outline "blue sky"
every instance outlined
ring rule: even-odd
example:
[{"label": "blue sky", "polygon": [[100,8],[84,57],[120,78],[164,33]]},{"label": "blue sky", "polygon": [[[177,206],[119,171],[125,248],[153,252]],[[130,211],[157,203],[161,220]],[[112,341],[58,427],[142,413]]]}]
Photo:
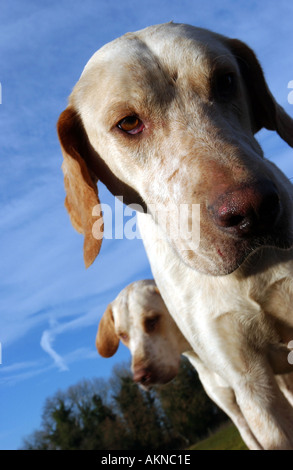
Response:
[{"label": "blue sky", "polygon": [[[106,360],[97,355],[94,342],[98,322],[107,305],[126,284],[138,279],[152,277],[141,240],[104,240],[100,255],[92,267],[85,271],[82,255],[83,238],[72,229],[64,207],[63,177],[60,169],[62,158],[55,130],[59,114],[66,106],[68,96],[89,57],[105,43],[127,32],[171,20],[208,28],[228,36],[242,39],[255,50],[262,64],[271,90],[282,106],[292,115],[293,105],[288,103],[288,84],[293,78],[293,4],[287,0],[241,0],[236,2],[231,0],[150,0],[146,2],[106,0],[84,0],[80,2],[65,0],[2,0],[0,12],[0,80],[2,87],[2,102],[0,106],[0,199],[1,206],[0,233],[1,278],[0,283],[0,340],[2,347],[2,363],[0,367],[0,449],[16,449],[22,444],[22,438],[40,426],[42,409],[46,398],[84,378],[109,377],[113,365],[129,359],[127,348],[121,346],[113,358]],[[262,130],[258,136],[267,156],[277,163],[289,177],[293,177],[293,151],[274,133]],[[104,186],[100,185],[100,196],[103,203],[114,205],[113,198]]]}]

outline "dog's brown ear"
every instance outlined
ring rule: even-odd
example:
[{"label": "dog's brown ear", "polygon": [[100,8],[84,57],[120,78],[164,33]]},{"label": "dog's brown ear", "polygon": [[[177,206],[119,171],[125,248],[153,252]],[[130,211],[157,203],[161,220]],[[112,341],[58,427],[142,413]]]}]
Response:
[{"label": "dog's brown ear", "polygon": [[96,337],[96,347],[99,353],[103,357],[108,358],[114,355],[118,348],[119,342],[119,338],[115,332],[115,328],[113,315],[112,308],[111,304],[109,304],[99,324],[98,331]]},{"label": "dog's brown ear", "polygon": [[[66,193],[65,206],[69,214],[72,225],[76,230],[84,235],[84,258],[85,266],[88,267],[92,264],[99,252],[101,247],[103,232],[103,225],[101,209],[98,194],[96,177],[92,174],[87,165],[87,154],[89,151],[89,142],[81,121],[75,110],[70,106],[62,112],[58,120],[57,129],[63,155],[64,159],[62,166]],[[92,228],[94,223],[97,228],[97,219],[99,220],[100,234],[95,229],[95,236],[93,236]],[[97,217],[92,216],[94,206],[95,210],[93,214]]]},{"label": "dog's brown ear", "polygon": [[252,129],[254,133],[258,132],[263,127],[268,129],[277,131],[281,138],[293,148],[293,120],[275,100],[270,91],[267,84],[260,64],[253,51],[244,43],[236,39],[232,39],[228,41],[228,46],[236,58],[238,62],[248,93],[249,97],[253,127]]}]

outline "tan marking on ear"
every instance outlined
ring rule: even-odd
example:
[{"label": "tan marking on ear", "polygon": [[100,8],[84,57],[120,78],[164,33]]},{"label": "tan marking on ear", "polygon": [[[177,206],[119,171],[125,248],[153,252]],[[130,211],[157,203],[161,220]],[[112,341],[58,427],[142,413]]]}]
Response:
[{"label": "tan marking on ear", "polygon": [[116,333],[115,328],[113,316],[112,308],[111,304],[109,304],[99,324],[98,331],[96,337],[96,347],[100,355],[107,358],[113,356],[116,352],[118,348],[119,342],[119,338]]},{"label": "tan marking on ear", "polygon": [[229,40],[228,38],[227,44],[237,60],[250,98],[250,108],[253,120],[253,132],[255,133],[264,127],[270,130],[275,130],[283,140],[293,147],[293,120],[276,101],[270,91],[265,79],[263,71],[259,62],[254,52],[246,44],[239,40],[235,39]]},{"label": "tan marking on ear", "polygon": [[[97,178],[90,171],[87,166],[86,159],[88,150],[87,147],[87,137],[82,125],[81,121],[75,110],[70,106],[60,114],[57,126],[58,134],[64,159],[62,166],[64,177],[64,182],[66,193],[65,206],[69,214],[72,225],[78,232],[84,234],[84,258],[85,266],[88,267],[92,264],[99,252],[101,247],[103,233],[103,224],[101,224],[101,235],[99,239],[95,238],[92,232],[92,228],[95,221],[102,218],[97,187]],[[96,217],[92,217],[92,211],[95,206],[99,206],[99,210],[95,209],[95,214],[100,214]]]}]

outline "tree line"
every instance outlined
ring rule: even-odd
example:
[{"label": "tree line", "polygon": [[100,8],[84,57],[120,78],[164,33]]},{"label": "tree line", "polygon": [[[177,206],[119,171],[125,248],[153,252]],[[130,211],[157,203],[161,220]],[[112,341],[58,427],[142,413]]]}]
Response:
[{"label": "tree line", "polygon": [[22,449],[27,450],[154,450],[183,449],[203,438],[214,428],[227,419],[226,415],[208,398],[199,380],[198,375],[187,359],[183,358],[178,375],[168,384],[145,391],[133,382],[129,367],[122,364],[115,367],[109,380],[95,379],[82,381],[64,391],[59,391],[45,402],[40,428],[24,439]]}]

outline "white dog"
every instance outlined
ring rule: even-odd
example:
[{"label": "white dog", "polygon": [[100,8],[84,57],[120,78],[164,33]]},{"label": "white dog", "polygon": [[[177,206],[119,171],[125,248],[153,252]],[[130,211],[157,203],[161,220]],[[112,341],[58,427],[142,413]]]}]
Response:
[{"label": "white dog", "polygon": [[167,383],[177,375],[180,362],[180,355],[191,348],[170,315],[153,280],[145,280],[132,283],[121,291],[114,301],[109,304],[100,322],[96,339],[97,351],[104,357],[111,357],[117,351],[120,339],[129,349],[132,356],[132,362],[131,366],[134,380],[144,387]]},{"label": "white dog", "polygon": [[[63,168],[67,195],[66,205],[74,227],[85,235],[84,254],[86,267],[92,263],[100,250],[103,227],[96,184],[98,179],[102,180],[113,194],[124,197],[124,202],[140,204],[147,213],[139,213],[139,225],[156,283],[167,307],[195,354],[200,367],[226,387],[228,399],[221,406],[230,408],[230,415],[237,411],[238,426],[248,446],[253,449],[293,449],[293,410],[291,405],[292,367],[288,362],[287,342],[293,338],[293,262],[292,184],[273,163],[265,159],[254,134],[263,127],[276,131],[289,145],[293,147],[293,121],[275,101],[268,88],[261,68],[252,50],[242,42],[191,26],[170,23],[151,27],[136,33],[126,35],[103,47],[90,59],[72,93],[68,108],[59,116],[58,131],[64,157]],[[194,204],[200,205],[200,243],[192,236],[174,230],[173,223],[182,207],[188,207],[186,231],[192,234],[198,221],[192,210]],[[162,214],[169,207],[172,211],[164,224]],[[215,388],[215,401],[223,401],[223,395]],[[93,222],[96,230],[92,233]]]},{"label": "white dog", "polygon": [[234,395],[226,384],[220,381],[218,376],[205,368],[184,337],[169,313],[157,287],[153,280],[141,280],[133,283],[122,290],[115,299],[109,304],[100,321],[96,338],[96,346],[100,355],[107,358],[112,356],[116,353],[120,341],[129,348],[132,358],[131,366],[133,374],[133,378],[142,388],[147,389],[155,385],[168,383],[177,375],[180,363],[181,354],[188,358],[197,370],[202,383],[207,393],[214,402],[225,411],[239,429],[245,439],[250,433],[235,401]]}]

